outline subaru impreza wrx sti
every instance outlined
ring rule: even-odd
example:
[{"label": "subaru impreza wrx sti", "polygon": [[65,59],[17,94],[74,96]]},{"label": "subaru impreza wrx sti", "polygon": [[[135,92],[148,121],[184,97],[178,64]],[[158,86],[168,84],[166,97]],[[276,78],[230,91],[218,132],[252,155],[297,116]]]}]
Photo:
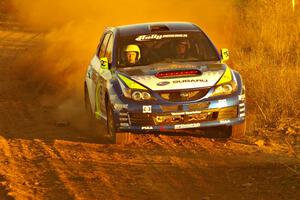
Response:
[{"label": "subaru impreza wrx sti", "polygon": [[228,49],[223,49],[219,52],[205,33],[197,26],[191,23],[175,22],[161,22],[157,23],[148,23],[106,28],[99,44],[97,50],[88,67],[84,84],[85,100],[86,109],[92,117],[105,121],[107,126],[107,132],[115,143],[127,143],[132,133],[146,133],[158,131],[171,131],[212,127],[224,127],[224,131],[229,132],[232,137],[241,137],[245,132],[245,89],[240,74],[226,65],[225,61],[229,59]]}]

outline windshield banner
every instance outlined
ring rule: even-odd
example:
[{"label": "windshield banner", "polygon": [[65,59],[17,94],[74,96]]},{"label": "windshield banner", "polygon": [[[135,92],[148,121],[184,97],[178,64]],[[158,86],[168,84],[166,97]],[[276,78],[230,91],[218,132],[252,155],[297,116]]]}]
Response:
[{"label": "windshield banner", "polygon": [[139,41],[144,41],[155,40],[159,40],[167,38],[187,38],[188,36],[188,34],[165,34],[161,35],[155,34],[152,34],[148,35],[140,35],[134,40]]}]

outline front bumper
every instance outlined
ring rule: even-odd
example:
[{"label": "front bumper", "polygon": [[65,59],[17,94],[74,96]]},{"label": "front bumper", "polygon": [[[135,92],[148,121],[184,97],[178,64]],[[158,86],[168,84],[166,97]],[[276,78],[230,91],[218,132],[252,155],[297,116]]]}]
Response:
[{"label": "front bumper", "polygon": [[207,101],[202,100],[195,102],[191,102],[180,104],[142,104],[134,102],[123,102],[118,98],[114,103],[114,113],[116,129],[119,131],[142,132],[161,131],[180,130],[198,128],[203,128],[219,126],[230,126],[242,123],[245,119],[245,95],[236,95],[225,98]]}]

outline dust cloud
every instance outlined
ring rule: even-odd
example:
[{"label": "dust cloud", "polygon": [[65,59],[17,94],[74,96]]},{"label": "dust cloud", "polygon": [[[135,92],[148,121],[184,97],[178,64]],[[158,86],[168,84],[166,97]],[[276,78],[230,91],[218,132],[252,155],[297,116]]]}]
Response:
[{"label": "dust cloud", "polygon": [[78,113],[80,109],[72,109],[75,105],[82,106],[83,84],[85,72],[91,58],[96,49],[103,30],[108,26],[113,26],[136,23],[159,21],[189,21],[197,24],[205,30],[219,48],[229,46],[230,40],[230,32],[227,28],[230,26],[234,0],[223,1],[219,0],[209,1],[205,0],[169,0],[163,1],[157,0],[149,1],[145,0],[135,1],[123,1],[119,0],[111,1],[87,0],[83,1],[69,0],[59,1],[41,0],[37,1],[33,0],[12,0],[14,10],[14,14],[21,22],[42,32],[42,41],[37,50],[28,52],[21,61],[24,71],[20,73],[27,74],[32,84],[41,85],[39,93],[41,93],[40,98],[42,103],[47,104],[53,104],[58,107],[59,113],[67,113],[71,116]]}]

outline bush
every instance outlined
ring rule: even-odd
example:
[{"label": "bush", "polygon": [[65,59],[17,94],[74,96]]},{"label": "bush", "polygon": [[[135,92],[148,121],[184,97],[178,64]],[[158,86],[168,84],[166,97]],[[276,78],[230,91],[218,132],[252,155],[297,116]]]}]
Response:
[{"label": "bush", "polygon": [[248,103],[250,122],[250,128],[266,125],[269,126],[275,126],[277,121],[282,118],[289,117],[299,118],[300,98],[300,74],[299,70],[300,62],[300,21],[299,8],[293,13],[291,4],[284,2],[273,0],[240,0],[236,2],[236,13],[233,28],[233,32],[235,36],[233,42],[232,55],[234,66],[242,75],[246,84]]}]

